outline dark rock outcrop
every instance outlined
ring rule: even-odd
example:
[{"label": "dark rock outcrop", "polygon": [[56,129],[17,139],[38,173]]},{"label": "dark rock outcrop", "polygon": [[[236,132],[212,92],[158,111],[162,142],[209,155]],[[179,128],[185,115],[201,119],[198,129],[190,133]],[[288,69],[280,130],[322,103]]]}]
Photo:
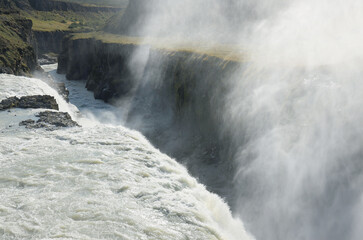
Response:
[{"label": "dark rock outcrop", "polygon": [[34,109],[40,108],[58,110],[59,108],[57,103],[54,97],[53,96],[45,95],[35,95],[33,96],[25,96],[20,98],[16,97],[10,97],[1,101],[0,104],[0,110],[5,110],[13,108],[36,108]]},{"label": "dark rock outcrop", "polygon": [[64,112],[60,112],[44,111],[46,112],[42,112],[36,115],[36,117],[39,117],[38,123],[45,123],[53,125],[57,127],[69,127],[80,126],[74,121],[73,121],[71,117],[68,113]]},{"label": "dark rock outcrop", "polygon": [[128,63],[130,56],[135,49],[135,45],[125,45],[109,43],[105,43],[91,39],[85,39],[73,40],[69,37],[64,39],[63,44],[63,50],[58,59],[58,73],[66,74],[67,79],[77,80],[88,79],[86,88],[89,90],[94,91],[95,98],[107,101],[112,98],[117,98],[129,92],[134,84],[132,75],[128,67]]},{"label": "dark rock outcrop", "polygon": [[26,96],[22,97],[19,99],[18,108],[41,108],[58,110],[59,108],[57,103],[54,97],[53,96],[45,95],[36,95],[32,96]]},{"label": "dark rock outcrop", "polygon": [[19,123],[19,126],[24,126],[29,129],[40,128],[44,128],[47,130],[54,130],[65,127],[78,127],[80,126],[77,122],[73,121],[71,117],[68,113],[64,112],[60,112],[44,111],[46,112],[41,112],[35,116],[40,118],[35,122],[34,120],[30,119],[23,121]]},{"label": "dark rock outcrop", "polygon": [[[40,118],[36,122],[32,119],[28,119],[19,123],[20,126],[24,126],[29,129],[36,128],[44,128],[48,130],[55,130],[62,127],[71,127],[80,126],[77,122],[73,121],[71,117],[68,113],[64,112],[49,111],[45,111],[37,114],[35,116]],[[1,111],[13,108],[22,108],[24,109],[31,108],[40,109],[38,108],[47,109],[58,110],[59,108],[57,103],[54,97],[47,95],[34,95],[32,96],[25,96],[20,98],[16,97],[10,97],[5,99],[0,102],[0,111]]]},{"label": "dark rock outcrop", "polygon": [[35,121],[31,119],[26,119],[28,120],[25,120],[19,123],[19,126],[29,126],[35,124]]},{"label": "dark rock outcrop", "polygon": [[0,110],[5,110],[17,107],[19,103],[19,101],[20,99],[16,97],[10,97],[6,99],[5,99],[0,102]]},{"label": "dark rock outcrop", "polygon": [[38,69],[38,66],[36,54],[36,42],[32,30],[32,21],[22,17],[17,13],[13,13],[6,15],[1,15],[0,20],[0,72],[4,73],[8,73],[18,75],[28,75],[35,70]]}]

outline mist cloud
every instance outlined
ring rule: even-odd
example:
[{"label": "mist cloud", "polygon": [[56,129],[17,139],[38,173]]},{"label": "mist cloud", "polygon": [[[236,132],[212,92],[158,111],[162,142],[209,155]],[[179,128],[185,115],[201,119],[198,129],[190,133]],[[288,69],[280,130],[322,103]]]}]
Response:
[{"label": "mist cloud", "polygon": [[238,71],[230,73],[228,95],[214,97],[222,99],[219,114],[225,119],[221,129],[233,139],[231,154],[238,166],[235,177],[236,186],[235,213],[241,217],[257,239],[280,239],[359,240],[363,234],[362,229],[363,157],[363,130],[361,126],[363,119],[362,101],[363,77],[363,2],[351,0],[295,0],[291,1],[275,0],[244,1],[240,0],[219,1],[215,0],[159,0],[155,1],[134,1],[137,18],[128,17],[127,32],[132,35],[177,39],[188,42],[199,41],[214,44],[232,43],[247,50],[249,59]]}]

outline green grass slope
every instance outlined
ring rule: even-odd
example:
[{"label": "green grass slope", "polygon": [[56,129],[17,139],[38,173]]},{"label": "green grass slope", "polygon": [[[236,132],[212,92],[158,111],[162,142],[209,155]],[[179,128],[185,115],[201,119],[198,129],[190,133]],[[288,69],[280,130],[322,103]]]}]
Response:
[{"label": "green grass slope", "polygon": [[5,73],[10,73],[18,75],[24,75],[28,74],[37,67],[36,60],[35,51],[32,45],[32,37],[31,28],[32,24],[30,20],[28,20],[23,17],[18,13],[13,11],[7,12],[2,9],[1,8],[0,13],[0,72]]},{"label": "green grass slope", "polygon": [[50,31],[63,30],[61,31],[69,30],[77,32],[90,31],[94,31],[98,30],[104,26],[106,22],[114,13],[108,12],[83,12],[61,11],[53,11],[49,12],[43,11],[37,11],[33,10],[31,11],[22,11],[22,15],[29,19],[33,21],[33,30],[38,31]]}]

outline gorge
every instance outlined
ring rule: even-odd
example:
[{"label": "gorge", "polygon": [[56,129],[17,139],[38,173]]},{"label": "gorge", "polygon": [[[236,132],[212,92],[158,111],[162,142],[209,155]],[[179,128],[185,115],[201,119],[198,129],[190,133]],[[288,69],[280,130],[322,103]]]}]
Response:
[{"label": "gorge", "polygon": [[[83,152],[90,151],[86,159],[77,155],[75,162],[97,163],[117,159],[129,167],[128,178],[140,183],[145,189],[132,193],[138,204],[150,203],[145,210],[151,218],[162,216],[163,227],[170,221],[175,224],[165,239],[211,239],[194,214],[205,210],[189,210],[200,203],[188,201],[188,194],[181,196],[181,202],[171,197],[182,188],[183,194],[192,188],[194,196],[202,192],[203,203],[210,207],[202,218],[204,224],[210,213],[222,209],[207,225],[207,231],[219,239],[250,239],[241,222],[231,217],[228,209],[220,199],[210,202],[205,189],[188,181],[172,174],[186,171],[163,165],[163,161],[176,165],[154,151],[149,144],[137,147],[128,142],[135,138],[143,144],[146,140],[133,130],[139,131],[157,148],[180,163],[210,191],[217,194],[227,202],[235,218],[241,219],[247,230],[257,239],[286,240],[293,239],[302,240],[309,239],[358,240],[362,237],[363,191],[362,158],[363,154],[362,111],[362,31],[359,25],[363,23],[362,4],[352,1],[271,1],[230,0],[225,2],[200,0],[162,1],[131,0],[126,10],[111,17],[102,28],[88,32],[73,32],[62,38],[62,47],[57,49],[58,57],[57,75],[53,65],[44,66],[54,79],[65,84],[70,89],[70,100],[85,117],[77,118],[77,110],[70,111],[87,131],[76,130],[69,136],[64,132],[52,133],[55,141],[64,141]],[[71,161],[66,167],[57,163],[57,170],[69,167],[86,179],[107,187],[105,193],[116,207],[118,199],[110,193],[129,192],[123,186],[106,182],[112,179],[119,181],[112,168],[86,170],[75,167]],[[121,209],[115,209],[123,218],[114,222],[116,227],[138,233],[130,239],[161,239],[162,234],[155,234],[147,227],[136,228],[123,225],[127,221]],[[108,212],[107,204],[101,201],[101,208],[87,208],[87,214],[71,215],[71,220],[98,219]],[[74,196],[92,196],[98,204],[100,195],[92,191],[77,189]],[[153,187],[140,177],[156,177],[148,182],[162,184],[153,192]],[[129,200],[127,211],[131,216],[136,208]],[[130,181],[126,188],[139,189]],[[164,173],[174,175],[164,182]],[[145,168],[158,167],[156,173]],[[128,162],[117,157],[127,155]],[[97,172],[99,178],[93,178],[92,171]],[[129,239],[124,233],[117,238]],[[82,235],[66,236],[81,239]],[[122,146],[122,141],[128,143],[130,147]],[[63,159],[62,155],[57,155],[56,161]],[[153,154],[164,161],[154,160]],[[106,104],[91,98],[105,100]],[[220,232],[227,224],[230,228]]]}]

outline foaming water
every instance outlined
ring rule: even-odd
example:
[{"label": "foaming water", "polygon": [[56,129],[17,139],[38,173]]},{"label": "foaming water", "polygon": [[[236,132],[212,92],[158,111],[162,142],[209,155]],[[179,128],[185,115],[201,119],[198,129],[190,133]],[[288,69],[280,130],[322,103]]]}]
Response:
[{"label": "foaming water", "polygon": [[49,65],[44,65],[42,66],[45,71],[50,74],[50,75],[54,81],[64,83],[69,91],[69,101],[77,107],[82,113],[83,118],[79,121],[84,121],[90,124],[97,122],[105,124],[118,125],[124,125],[125,114],[122,108],[118,108],[109,104],[105,104],[104,100],[98,100],[94,98],[94,93],[85,89],[86,81],[84,80],[72,81],[68,81],[64,75],[57,74],[56,70],[57,68],[57,64],[51,64]]},{"label": "foaming water", "polygon": [[[118,126],[101,124],[88,119],[86,115],[76,114],[77,108],[66,103],[55,91],[39,80],[0,74],[0,99],[10,96],[41,94],[49,94],[55,96],[63,111],[71,111],[76,120],[85,124],[80,128],[70,128],[53,131],[27,129],[18,126],[19,121],[31,118],[40,110],[28,110],[18,109],[0,112],[0,197],[0,238],[5,239],[179,239],[253,239],[245,231],[241,221],[232,217],[228,207],[218,196],[210,193],[192,177],[188,173],[185,168],[172,159],[156,150],[140,133]],[[90,102],[87,107],[92,108]]]},{"label": "foaming water", "polygon": [[66,103],[60,95],[55,90],[51,88],[44,82],[37,79],[28,78],[24,77],[15,77],[11,75],[5,74],[0,74],[0,79],[2,86],[1,85],[0,99],[6,99],[4,98],[15,96],[20,97],[30,95],[51,95],[55,97],[59,106],[59,110],[68,112],[73,115],[76,109],[74,105]]},{"label": "foaming water", "polygon": [[[363,127],[362,95],[363,89],[363,48],[362,44],[363,2],[356,0],[237,0],[215,1],[209,0],[151,1],[137,1],[141,4],[151,3],[148,10],[142,13],[141,19],[146,19],[136,30],[142,35],[179,37],[183,39],[238,43],[248,52],[249,62],[239,71],[223,81],[229,84],[228,94],[211,96],[222,100],[213,104],[213,114],[220,115],[224,122],[217,131],[227,136],[226,156],[221,157],[221,165],[234,168],[226,174],[234,175],[234,188],[221,184],[229,192],[233,192],[232,202],[235,213],[242,215],[248,229],[259,239],[282,240],[304,240],[311,239],[326,240],[361,240],[363,235],[363,161]],[[167,144],[180,144],[179,135],[173,135],[175,129],[170,129],[171,137]],[[139,72],[139,65],[134,63],[132,72]],[[152,79],[159,83],[160,79]]]}]

